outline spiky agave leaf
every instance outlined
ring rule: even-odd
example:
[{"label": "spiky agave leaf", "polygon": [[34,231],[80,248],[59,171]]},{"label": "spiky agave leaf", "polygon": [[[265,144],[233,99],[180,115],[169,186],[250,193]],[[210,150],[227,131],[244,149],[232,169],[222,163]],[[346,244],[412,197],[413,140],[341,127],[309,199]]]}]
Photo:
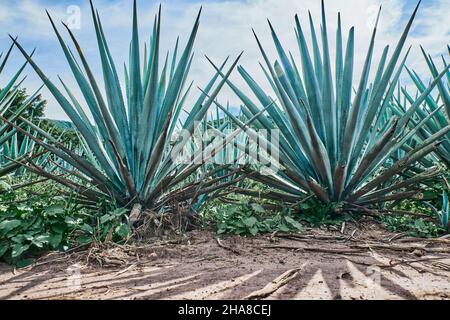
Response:
[{"label": "spiky agave leaf", "polygon": [[449,232],[450,232],[450,223],[449,219],[450,215],[450,205],[449,201],[448,190],[444,190],[442,193],[442,206],[441,211],[432,204],[427,202],[424,203],[436,214],[437,219],[438,219],[441,226],[443,228]]},{"label": "spiky agave leaf", "polygon": [[[136,1],[134,1],[133,12],[132,38],[130,47],[129,64],[125,68],[125,90],[122,89],[117,70],[108,46],[99,15],[91,1],[91,7],[103,74],[105,96],[101,91],[100,86],[75,36],[66,25],[66,28],[79,56],[80,64],[59,32],[49,14],[49,18],[72,72],[83,95],[85,103],[78,101],[66,84],[62,83],[67,94],[63,94],[26,53],[20,44],[16,42],[19,48],[74,124],[84,141],[87,151],[86,156],[82,156],[64,147],[45,133],[39,132],[48,138],[47,142],[36,140],[38,144],[69,163],[96,190],[88,190],[68,179],[53,176],[54,179],[66,185],[88,193],[93,200],[100,194],[113,198],[123,206],[138,204],[146,208],[161,208],[170,201],[183,201],[189,199],[195,193],[201,194],[208,191],[207,187],[197,190],[193,183],[183,184],[199,167],[195,162],[179,164],[173,155],[184,148],[189,140],[181,138],[174,142],[172,140],[175,128],[181,119],[180,112],[184,105],[189,90],[184,89],[193,56],[193,48],[199,25],[201,9],[184,50],[179,55],[177,42],[170,68],[168,58],[161,60],[160,53],[161,7],[155,18],[149,49],[144,61],[141,60]],[[221,80],[217,72],[205,89],[210,95],[201,94],[186,120],[182,122],[181,132],[191,134],[195,131],[238,61],[238,57],[226,73],[225,79]],[[84,111],[83,106],[87,106],[89,114]]]},{"label": "spiky agave leaf", "polygon": [[[280,143],[270,147],[278,150],[280,155],[280,169],[264,179],[268,185],[272,185],[299,198],[302,192],[312,193],[325,203],[345,202],[350,204],[369,205],[409,197],[416,192],[418,186],[425,180],[437,175],[439,171],[433,168],[412,179],[404,178],[403,173],[416,165],[418,161],[437,148],[442,137],[450,131],[450,126],[444,127],[393,163],[390,156],[402,147],[425,123],[420,123],[414,128],[407,128],[410,119],[448,70],[448,65],[440,74],[436,74],[434,80],[414,101],[411,107],[404,115],[391,119],[388,124],[383,123],[379,116],[389,105],[408,54],[401,58],[401,53],[419,5],[415,9],[392,55],[388,59],[388,46],[384,51],[375,75],[373,83],[369,83],[378,21],[374,29],[359,83],[354,83],[353,77],[354,61],[354,27],[349,30],[345,54],[343,50],[341,20],[339,15],[337,32],[336,71],[332,69],[324,4],[322,3],[322,51],[313,43],[314,50],[310,52],[300,19],[295,16],[297,40],[300,52],[300,64],[296,63],[292,55],[286,53],[273,27],[269,22],[270,30],[280,59],[272,63],[255,32],[256,39],[266,65],[263,70],[279,101],[270,108],[258,120],[265,129],[280,129]],[[243,111],[251,116],[272,101],[269,96],[246,71],[243,67],[238,67],[239,72],[259,101],[255,102],[230,81],[226,82],[244,103]],[[311,29],[313,39],[317,39],[314,29]]]},{"label": "spiky agave leaf", "polygon": [[[215,154],[211,161],[204,163],[197,173],[197,180],[208,182],[204,178],[209,176],[216,181],[220,181],[234,187],[225,189],[221,188],[213,188],[208,194],[199,195],[193,207],[194,211],[199,211],[203,206],[211,200],[218,198],[222,198],[225,194],[230,194],[238,187],[242,188],[246,181],[246,175],[243,167],[248,161],[247,149],[248,135],[243,131],[221,150]],[[202,141],[191,141],[191,150],[194,154],[202,151],[201,146],[202,142],[211,143],[215,138],[226,139],[227,135],[233,132],[236,128],[231,118],[228,114],[230,107],[229,102],[225,108],[227,112],[221,113],[220,109],[221,105],[215,100],[216,107],[212,110],[212,114],[205,116],[203,123],[199,128]]]},{"label": "spiky agave leaf", "polygon": [[[450,124],[450,99],[449,88],[450,72],[447,68],[446,76],[441,79],[437,84],[439,96],[435,97],[429,95],[421,106],[417,111],[410,123],[410,127],[414,126],[418,123],[425,121],[425,124],[418,130],[416,135],[404,146],[406,151],[419,144]],[[404,114],[406,111],[415,100],[406,88],[399,88],[398,93],[393,99],[392,105],[388,112],[387,117],[390,114]],[[438,159],[444,163],[450,168],[450,133],[448,133],[441,138],[441,143],[434,152]],[[418,75],[415,71],[406,68],[409,75],[416,86],[419,95],[426,89],[426,84]],[[436,77],[439,73],[436,65],[432,58],[421,48],[424,57],[433,77]],[[445,69],[447,64],[443,55],[442,59]]]},{"label": "spiky agave leaf", "polygon": [[[19,137],[16,129],[12,128],[6,123],[0,120],[0,177],[16,171],[21,167],[21,161],[28,156],[34,147],[34,143],[27,138]],[[27,63],[24,63],[0,92],[0,117],[6,118],[11,122],[15,122],[20,119],[22,114],[38,99],[38,93],[40,89],[26,100],[22,105],[14,106],[15,99],[19,92],[19,88],[25,79],[19,80]],[[0,53],[0,76],[6,66],[14,45],[13,43],[4,57]],[[12,113],[12,107],[16,107],[16,111]]]},{"label": "spiky agave leaf", "polygon": [[[272,180],[266,173],[271,170],[266,167],[275,163],[276,159],[268,154],[268,147],[272,148],[272,153],[279,152],[274,144],[269,143],[279,138],[277,133],[266,130],[262,125],[260,116],[264,110],[269,109],[276,102],[273,101],[258,113],[258,120],[255,121],[253,127],[248,128],[244,122],[246,117],[242,112],[240,116],[233,115],[228,108],[226,108],[216,101],[215,103],[235,125],[243,130],[242,138],[233,142],[234,149],[240,153],[240,158],[235,157],[234,161],[238,161],[242,164],[240,167],[241,181],[230,190],[226,190],[226,194],[232,193],[250,196],[255,196],[261,199],[280,201],[296,201],[299,199],[294,196],[268,189],[263,192],[254,190],[253,185],[249,180],[253,180],[257,182],[268,183],[273,185],[280,186],[277,182]],[[292,187],[282,186],[281,190],[287,189],[291,194],[300,195],[302,193]],[[247,117],[250,117],[247,112]],[[284,161],[287,158],[283,157]]]},{"label": "spiky agave leaf", "polygon": [[[19,165],[20,160],[24,158],[32,152],[34,148],[34,142],[27,137],[20,141],[19,136],[16,131],[9,140],[5,142],[2,146],[0,161],[0,165],[3,169],[9,166]],[[22,172],[16,171],[17,174]]]}]

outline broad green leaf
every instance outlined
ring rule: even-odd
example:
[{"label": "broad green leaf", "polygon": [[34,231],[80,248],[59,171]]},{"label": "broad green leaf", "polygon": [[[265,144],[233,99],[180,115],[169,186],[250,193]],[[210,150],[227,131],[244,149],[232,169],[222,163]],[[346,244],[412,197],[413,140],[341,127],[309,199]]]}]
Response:
[{"label": "broad green leaf", "polygon": [[30,247],[30,245],[18,244],[16,244],[12,246],[12,251],[11,256],[13,259],[17,258],[27,251]]},{"label": "broad green leaf", "polygon": [[3,235],[5,235],[14,229],[18,227],[22,224],[20,220],[5,220],[0,223],[0,231],[1,231]]}]

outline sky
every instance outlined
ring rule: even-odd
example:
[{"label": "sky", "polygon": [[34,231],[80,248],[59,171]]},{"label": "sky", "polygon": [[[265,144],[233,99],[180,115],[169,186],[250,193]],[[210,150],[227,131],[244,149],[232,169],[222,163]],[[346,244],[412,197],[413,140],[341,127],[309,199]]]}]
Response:
[{"label": "sky", "polygon": [[[162,53],[173,49],[178,34],[184,47],[199,9],[203,5],[200,28],[195,47],[195,57],[189,78],[195,82],[194,88],[203,87],[214,74],[214,70],[205,58],[205,54],[218,64],[229,56],[234,59],[240,52],[245,51],[240,63],[270,93],[270,88],[258,64],[262,58],[251,30],[255,29],[272,61],[277,58],[267,21],[271,21],[285,48],[292,51],[296,59],[300,62],[294,29],[294,15],[298,14],[309,39],[308,9],[316,22],[316,30],[320,28],[320,0],[168,0],[164,1],[138,0],[140,36],[142,42],[149,41],[155,13],[162,2]],[[19,37],[19,42],[29,51],[36,49],[34,59],[54,83],[59,75],[75,93],[83,101],[44,9],[50,12],[55,21],[75,22],[73,29],[95,73],[101,78],[100,63],[88,0],[0,0],[0,50],[6,51],[11,42],[7,34]],[[417,0],[325,0],[331,54],[334,54],[337,13],[341,12],[345,42],[349,28],[355,26],[355,80],[357,80],[362,69],[378,7],[382,4],[382,10],[373,63],[372,73],[376,72],[378,60],[385,45],[391,45],[391,54],[416,4]],[[450,38],[450,25],[447,21],[450,14],[449,0],[423,0],[405,49],[411,44],[412,50],[406,64],[425,78],[430,76],[420,52],[420,44],[434,57],[448,56],[447,46]],[[132,0],[93,0],[100,14],[110,48],[118,69],[122,70],[123,63],[128,60],[128,51],[131,34]],[[42,89],[42,96],[49,101],[45,117],[64,120],[68,119],[47,89]],[[25,60],[19,51],[15,49],[7,69],[0,79],[1,86]],[[40,87],[41,81],[29,66],[26,70],[27,78],[24,85],[30,93]],[[219,96],[220,100],[237,107],[240,100],[226,87]],[[245,92],[249,92],[236,70],[231,77]],[[196,89],[191,92],[187,105],[191,104],[201,91]],[[409,84],[406,74],[402,79],[402,83]],[[60,29],[68,42],[67,35]]]}]

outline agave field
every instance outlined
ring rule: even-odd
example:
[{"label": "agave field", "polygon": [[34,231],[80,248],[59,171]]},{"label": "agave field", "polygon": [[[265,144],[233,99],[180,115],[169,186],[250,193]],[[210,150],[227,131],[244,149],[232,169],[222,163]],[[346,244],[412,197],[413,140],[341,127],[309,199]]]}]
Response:
[{"label": "agave field", "polygon": [[[115,36],[107,34],[95,4],[90,2],[97,61],[85,55],[94,48],[83,48],[75,31],[63,22],[60,26],[48,11],[48,27],[52,29],[61,53],[55,57],[64,61],[74,81],[49,79],[46,65],[38,62],[40,48],[29,53],[18,34],[2,45],[6,50],[0,61],[0,269],[0,298],[23,298],[21,289],[14,286],[8,271],[39,275],[54,266],[54,279],[66,279],[70,264],[94,277],[99,270],[112,270],[105,295],[86,282],[82,290],[75,288],[38,290],[43,283],[37,281],[33,298],[49,298],[42,291],[54,290],[51,297],[100,298],[262,299],[267,298],[299,298],[324,298],[317,293],[301,296],[319,269],[333,298],[352,297],[336,280],[352,273],[347,264],[353,262],[356,269],[374,265],[383,270],[399,267],[403,273],[435,269],[449,277],[450,109],[450,46],[442,42],[443,55],[410,46],[408,40],[421,9],[420,2],[408,16],[394,46],[377,43],[381,7],[362,62],[357,57],[356,28],[343,29],[345,17],[338,14],[337,25],[330,28],[326,3],[321,3],[321,15],[316,22],[310,13],[307,26],[297,14],[292,21],[296,42],[284,44],[270,20],[265,31],[274,41],[266,44],[254,30],[254,46],[261,52],[260,75],[240,63],[245,52],[218,62],[206,55],[202,68],[211,74],[204,87],[191,80],[196,40],[201,31],[202,9],[193,18],[188,39],[178,39],[168,51],[164,47],[164,6],[160,6],[151,25],[150,42],[141,37],[137,1],[133,1],[131,36],[127,63],[118,66],[110,48]],[[399,281],[382,274],[384,294],[360,294],[361,298],[419,298],[430,294],[423,284],[434,281],[431,275],[412,280],[418,289],[405,290]],[[68,122],[47,120],[43,112],[50,97],[65,112]],[[420,63],[428,72],[428,76],[409,67],[411,50],[421,51]],[[42,86],[37,92],[27,92],[27,74],[36,75]],[[160,275],[153,280],[168,290],[158,290],[144,281],[156,266]],[[115,279],[127,274],[136,278],[133,291]],[[433,286],[432,298],[449,298],[448,291]],[[230,260],[249,268],[252,273],[240,274]],[[230,92],[240,104],[229,104],[224,91]],[[16,70],[8,80],[4,69]],[[179,263],[176,278],[170,267]],[[210,270],[228,269],[222,275]],[[380,58],[375,59],[376,50],[383,50]]]}]

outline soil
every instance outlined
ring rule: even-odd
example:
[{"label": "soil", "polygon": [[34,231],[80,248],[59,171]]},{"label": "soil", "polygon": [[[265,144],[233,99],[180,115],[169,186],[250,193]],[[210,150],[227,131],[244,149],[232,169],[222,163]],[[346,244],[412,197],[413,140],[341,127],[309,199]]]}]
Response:
[{"label": "soil", "polygon": [[404,234],[391,234],[373,220],[337,228],[310,229],[300,234],[276,234],[254,237],[222,237],[218,241],[216,233],[195,231],[174,240],[158,243],[120,246],[112,244],[92,247],[85,251],[68,254],[50,254],[38,260],[36,264],[24,270],[14,270],[8,265],[0,264],[0,299],[184,299],[191,300],[214,299],[389,299],[450,299],[450,239],[443,238],[426,240],[411,238]]}]

